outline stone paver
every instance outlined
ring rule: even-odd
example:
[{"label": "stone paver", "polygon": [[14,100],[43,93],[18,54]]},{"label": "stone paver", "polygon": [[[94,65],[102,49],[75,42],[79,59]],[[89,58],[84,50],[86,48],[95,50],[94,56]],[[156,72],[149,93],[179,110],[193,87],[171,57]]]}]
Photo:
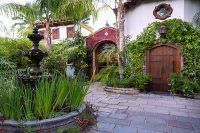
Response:
[{"label": "stone paver", "polygon": [[88,94],[85,99],[85,101],[90,103],[97,107],[99,111],[99,115],[97,119],[97,125],[92,128],[88,133],[200,133],[200,100],[194,99],[190,99],[173,96],[162,95],[150,94],[140,94],[130,95],[110,93],[103,90],[103,86],[98,85],[97,83],[93,83],[90,89]]}]

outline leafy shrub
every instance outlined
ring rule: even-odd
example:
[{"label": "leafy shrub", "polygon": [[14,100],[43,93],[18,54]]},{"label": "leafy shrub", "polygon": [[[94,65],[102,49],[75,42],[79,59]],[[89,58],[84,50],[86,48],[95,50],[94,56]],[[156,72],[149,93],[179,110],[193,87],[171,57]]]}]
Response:
[{"label": "leafy shrub", "polygon": [[119,77],[118,68],[113,66],[109,66],[100,70],[99,74],[96,75],[96,80],[99,80],[100,82],[109,86],[121,88],[129,88],[134,87],[140,89],[142,91],[144,91],[147,84],[148,84],[149,80],[149,76],[145,74],[141,73],[135,73],[127,75],[126,76],[124,79],[120,80]]},{"label": "leafy shrub", "polygon": [[196,93],[200,92],[200,84],[197,82],[190,80],[186,78],[181,75],[178,75],[174,73],[170,75],[170,79],[169,84],[171,88],[171,90],[170,91],[175,94],[182,94],[180,95],[190,97],[194,96],[194,93]]},{"label": "leafy shrub", "polygon": [[18,39],[4,38],[0,38],[0,57],[1,57],[12,63],[18,68],[26,68],[28,66],[29,62],[28,57],[27,59],[24,55],[23,57],[23,52],[27,51],[31,49],[31,42],[27,39]]},{"label": "leafy shrub", "polygon": [[66,69],[66,65],[68,53],[68,45],[66,41],[61,41],[63,42],[60,42],[56,44],[52,44],[50,51],[49,50],[48,55],[46,58],[45,57],[41,63],[41,67],[51,73],[55,72],[56,71],[62,72],[63,71]]},{"label": "leafy shrub", "polygon": [[139,89],[141,90],[139,91],[144,91],[146,89],[148,82],[149,84],[150,79],[151,78],[147,75],[143,73],[137,73],[133,74],[129,77],[130,81],[129,82],[133,84],[133,86]]},{"label": "leafy shrub", "polygon": [[88,66],[89,61],[87,57],[92,57],[88,54],[91,53],[86,47],[84,44],[84,39],[78,31],[74,36],[72,40],[65,40],[61,42],[52,45],[52,46],[49,52],[49,56],[44,59],[42,63],[42,67],[50,72],[58,71],[62,71],[66,69],[66,63],[73,63],[73,65],[75,68],[75,72],[77,75],[80,70],[85,71]]},{"label": "leafy shrub", "polygon": [[101,83],[106,84],[109,86],[113,86],[113,83],[117,80],[119,75],[118,74],[118,68],[114,66],[108,66],[104,68],[100,70],[100,71],[95,77],[95,79],[100,81]]},{"label": "leafy shrub", "polygon": [[0,57],[0,73],[9,73],[7,72],[11,71],[16,68],[15,64],[9,61],[3,57]]}]

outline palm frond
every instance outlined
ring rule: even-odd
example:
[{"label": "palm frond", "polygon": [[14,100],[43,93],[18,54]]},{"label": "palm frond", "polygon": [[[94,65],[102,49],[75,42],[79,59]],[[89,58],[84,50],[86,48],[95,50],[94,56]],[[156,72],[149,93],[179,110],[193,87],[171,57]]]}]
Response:
[{"label": "palm frond", "polygon": [[199,12],[195,14],[193,18],[193,22],[196,28],[200,30],[200,10]]}]

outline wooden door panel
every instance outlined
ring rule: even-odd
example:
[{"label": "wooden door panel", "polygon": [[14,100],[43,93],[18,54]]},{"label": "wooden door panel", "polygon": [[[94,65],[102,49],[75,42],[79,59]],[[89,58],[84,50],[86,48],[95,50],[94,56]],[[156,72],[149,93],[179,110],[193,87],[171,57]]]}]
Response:
[{"label": "wooden door panel", "polygon": [[148,61],[147,60],[148,71],[152,79],[151,83],[150,84],[150,90],[157,91],[168,91],[169,87],[168,85],[168,81],[170,73],[178,71],[177,70],[177,68],[181,68],[180,67],[176,65],[180,65],[179,64],[177,60],[181,59],[177,57],[179,54],[179,50],[176,50],[179,48],[169,45],[158,45],[157,47],[153,47],[153,48],[149,50],[147,57]]}]

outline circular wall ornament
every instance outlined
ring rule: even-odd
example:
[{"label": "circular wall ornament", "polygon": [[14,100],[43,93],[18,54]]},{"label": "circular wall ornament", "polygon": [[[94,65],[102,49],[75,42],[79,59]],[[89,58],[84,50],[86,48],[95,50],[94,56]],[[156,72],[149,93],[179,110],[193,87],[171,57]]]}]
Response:
[{"label": "circular wall ornament", "polygon": [[158,4],[160,5],[156,6],[153,12],[153,14],[157,20],[158,19],[163,20],[171,16],[171,15],[173,11],[172,6],[171,8],[170,4],[162,3],[163,4]]}]

